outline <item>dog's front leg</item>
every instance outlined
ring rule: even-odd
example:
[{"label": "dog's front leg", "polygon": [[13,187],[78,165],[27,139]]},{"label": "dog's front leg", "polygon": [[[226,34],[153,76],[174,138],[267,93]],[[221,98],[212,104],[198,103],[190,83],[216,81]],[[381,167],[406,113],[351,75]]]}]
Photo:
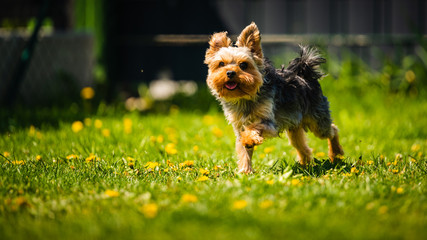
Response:
[{"label": "dog's front leg", "polygon": [[253,152],[253,148],[248,148],[243,145],[239,139],[238,137],[236,140],[236,150],[238,158],[238,165],[239,173],[252,173],[253,171],[252,167],[251,166],[251,161]]},{"label": "dog's front leg", "polygon": [[253,146],[262,144],[265,138],[269,138],[278,136],[278,134],[275,123],[271,120],[265,120],[254,123],[253,123],[248,126],[244,127],[244,129],[240,134],[240,140],[243,145],[247,148],[252,148]]}]

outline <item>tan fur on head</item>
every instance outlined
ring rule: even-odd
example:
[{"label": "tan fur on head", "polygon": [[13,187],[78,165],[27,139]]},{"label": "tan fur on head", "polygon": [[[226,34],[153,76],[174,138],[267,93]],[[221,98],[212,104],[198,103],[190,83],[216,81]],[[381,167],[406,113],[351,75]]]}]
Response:
[{"label": "tan fur on head", "polygon": [[212,35],[209,42],[210,48],[207,49],[205,56],[205,64],[209,64],[212,59],[217,51],[224,47],[228,47],[231,46],[232,42],[230,38],[227,36],[227,32],[219,32],[221,33],[216,33]]},{"label": "tan fur on head", "polygon": [[245,47],[249,48],[252,53],[255,60],[260,67],[262,67],[263,63],[263,54],[261,44],[261,36],[257,25],[253,22],[245,28],[241,33],[238,38],[236,44],[239,47]]},{"label": "tan fur on head", "polygon": [[[263,57],[260,39],[260,33],[254,22],[242,31],[236,44],[238,46],[233,48],[231,39],[227,36],[227,32],[222,32],[213,34],[209,42],[209,49],[207,49],[204,61],[209,67],[207,83],[214,95],[227,101],[237,101],[241,99],[251,100],[255,98],[263,82],[261,71],[264,67],[263,62]],[[225,86],[231,82],[237,83],[236,89],[230,89]],[[229,78],[227,74],[230,70],[235,73],[235,77]],[[242,63],[246,65],[243,69],[241,66]]]},{"label": "tan fur on head", "polygon": [[[208,85],[216,96],[228,101],[235,101],[241,99],[249,100],[254,98],[263,82],[261,74],[256,63],[252,57],[250,52],[247,48],[223,47],[217,51],[214,55],[210,57],[207,81]],[[225,87],[226,83],[230,81],[235,81],[238,85],[236,89],[230,90]],[[235,71],[235,76],[231,80],[227,75],[228,71]],[[247,64],[247,68],[243,69],[240,66],[241,62]]]}]

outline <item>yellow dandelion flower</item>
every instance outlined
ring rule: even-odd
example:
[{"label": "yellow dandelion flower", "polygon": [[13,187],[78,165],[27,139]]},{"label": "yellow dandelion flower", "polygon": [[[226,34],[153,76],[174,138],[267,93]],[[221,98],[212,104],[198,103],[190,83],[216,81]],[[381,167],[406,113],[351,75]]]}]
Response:
[{"label": "yellow dandelion flower", "polygon": [[83,121],[85,126],[90,127],[92,124],[92,119],[90,118],[84,118],[84,120]]},{"label": "yellow dandelion flower", "polygon": [[291,181],[291,185],[294,186],[296,186],[300,184],[300,180],[298,179],[292,179]]},{"label": "yellow dandelion flower", "polygon": [[186,203],[194,203],[198,201],[198,197],[192,194],[183,194],[181,198],[181,202]]},{"label": "yellow dandelion flower", "polygon": [[223,132],[220,128],[216,127],[215,127],[213,128],[212,129],[212,133],[218,138],[219,138],[223,136]]},{"label": "yellow dandelion flower", "polygon": [[99,129],[102,128],[103,124],[101,120],[97,119],[94,121],[94,124],[95,128]]},{"label": "yellow dandelion flower", "polygon": [[159,143],[163,143],[164,139],[165,138],[161,135],[159,135],[158,137],[157,135],[156,141]]},{"label": "yellow dandelion flower", "polygon": [[411,151],[416,152],[420,150],[421,148],[420,144],[413,144],[411,147]]},{"label": "yellow dandelion flower", "polygon": [[203,119],[202,121],[205,125],[210,126],[214,124],[215,123],[215,119],[214,117],[209,115],[205,115],[204,117],[203,115]]},{"label": "yellow dandelion flower", "polygon": [[399,171],[398,169],[392,169],[392,173],[396,174],[400,172]]},{"label": "yellow dandelion flower", "polygon": [[199,148],[196,144],[194,147],[193,145],[193,150],[194,152],[198,152],[199,150]]},{"label": "yellow dandelion flower", "polygon": [[236,200],[238,201],[234,201],[232,205],[232,209],[235,210],[240,210],[246,208],[248,204],[246,200]]},{"label": "yellow dandelion flower", "polygon": [[66,156],[66,159],[69,160],[74,159],[78,159],[78,156],[74,154],[73,154]]},{"label": "yellow dandelion flower", "polygon": [[167,160],[166,164],[170,167],[171,167],[175,165],[169,160]]},{"label": "yellow dandelion flower", "polygon": [[129,118],[124,118],[123,121],[124,126],[124,130],[125,134],[130,134],[132,131],[132,120]]},{"label": "yellow dandelion flower", "polygon": [[75,133],[76,133],[80,132],[83,128],[84,127],[82,122],[80,121],[74,121],[71,126],[72,131]]},{"label": "yellow dandelion flower", "polygon": [[399,194],[403,194],[404,193],[404,189],[402,187],[398,187],[396,190],[396,193]]},{"label": "yellow dandelion flower", "polygon": [[145,217],[148,218],[155,218],[157,216],[158,212],[158,205],[154,203],[150,203],[148,204],[144,204],[140,209],[140,210]]},{"label": "yellow dandelion flower", "polygon": [[351,169],[351,173],[359,173],[359,169],[358,171],[356,167],[352,167]]},{"label": "yellow dandelion flower", "polygon": [[202,176],[200,177],[195,181],[199,182],[203,182],[208,180],[210,179],[206,176]]},{"label": "yellow dandelion flower", "polygon": [[179,167],[181,168],[188,167],[192,167],[194,165],[194,161],[186,160],[188,161],[185,161],[181,163],[179,163]]},{"label": "yellow dandelion flower", "polygon": [[216,171],[225,169],[223,167],[219,166],[215,166],[214,169]]},{"label": "yellow dandelion flower", "polygon": [[90,162],[95,160],[96,162],[97,158],[92,152],[85,160],[87,161],[85,162]]},{"label": "yellow dandelion flower", "polygon": [[160,165],[159,164],[158,162],[148,162],[145,164],[145,168],[147,169],[151,169],[153,170]]},{"label": "yellow dandelion flower", "polygon": [[93,98],[95,94],[95,92],[93,88],[89,87],[85,87],[81,90],[80,94],[83,99],[88,100]]},{"label": "yellow dandelion flower", "polygon": [[378,209],[378,213],[384,215],[382,214],[386,214],[388,211],[388,207],[386,206],[382,206]]},{"label": "yellow dandelion flower", "polygon": [[370,165],[374,164],[374,161],[370,160],[366,162],[368,163],[366,164]]},{"label": "yellow dandelion flower", "polygon": [[205,176],[209,175],[210,172],[208,170],[200,168],[199,171],[202,175],[207,175]]},{"label": "yellow dandelion flower", "polygon": [[107,190],[103,193],[109,197],[117,197],[121,194],[117,191],[108,189],[109,190]]},{"label": "yellow dandelion flower", "polygon": [[177,181],[182,181],[182,178],[181,177],[177,177]]},{"label": "yellow dandelion flower", "polygon": [[274,149],[274,147],[267,147],[264,149],[264,153],[267,154],[271,153]]},{"label": "yellow dandelion flower", "polygon": [[29,136],[34,136],[36,133],[36,129],[34,125],[31,125],[28,132]]},{"label": "yellow dandelion flower", "polygon": [[6,151],[4,153],[3,151],[3,156],[6,158],[10,156],[10,153]]},{"label": "yellow dandelion flower", "polygon": [[260,159],[264,159],[266,156],[266,154],[264,153],[260,153],[259,156]]},{"label": "yellow dandelion flower", "polygon": [[273,207],[273,201],[269,200],[265,200],[259,203],[259,207],[262,209],[266,209],[271,207],[272,205]]},{"label": "yellow dandelion flower", "polygon": [[26,163],[22,160],[17,160],[10,162],[15,165],[23,165]]},{"label": "yellow dandelion flower", "polygon": [[323,158],[327,155],[323,152],[317,152],[315,155],[316,158]]},{"label": "yellow dandelion flower", "polygon": [[272,179],[273,180],[268,180],[265,182],[269,185],[273,185],[274,184],[274,180]]},{"label": "yellow dandelion flower", "polygon": [[165,148],[166,153],[172,155],[177,154],[177,152],[176,147],[174,143],[168,143]]},{"label": "yellow dandelion flower", "polygon": [[36,161],[38,161],[42,160],[42,156],[38,155],[36,157]]},{"label": "yellow dandelion flower", "polygon": [[109,129],[102,129],[102,135],[107,138],[110,137],[111,133]]},{"label": "yellow dandelion flower", "polygon": [[365,207],[366,210],[372,210],[375,206],[376,205],[375,202],[372,202],[368,203]]},{"label": "yellow dandelion flower", "polygon": [[411,83],[415,81],[416,77],[415,73],[411,70],[407,71],[405,74],[405,79],[409,82],[407,83]]}]

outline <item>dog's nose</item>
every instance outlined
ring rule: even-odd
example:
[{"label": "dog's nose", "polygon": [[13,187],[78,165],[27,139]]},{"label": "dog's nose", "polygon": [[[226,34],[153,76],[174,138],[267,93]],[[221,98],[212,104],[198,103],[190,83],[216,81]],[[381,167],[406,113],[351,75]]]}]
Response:
[{"label": "dog's nose", "polygon": [[230,79],[233,78],[236,74],[236,72],[234,71],[230,71],[232,70],[226,72],[226,73],[229,79],[230,77]]}]

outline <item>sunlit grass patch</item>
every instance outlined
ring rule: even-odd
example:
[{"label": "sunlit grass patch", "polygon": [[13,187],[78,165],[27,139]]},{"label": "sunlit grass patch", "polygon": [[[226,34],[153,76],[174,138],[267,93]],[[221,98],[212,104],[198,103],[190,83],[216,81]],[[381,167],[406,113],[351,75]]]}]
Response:
[{"label": "sunlit grass patch", "polygon": [[7,238],[25,239],[37,236],[41,238],[118,238],[133,238],[174,239],[178,236],[196,240],[207,231],[210,239],[312,238],[314,232],[325,238],[361,239],[366,238],[413,238],[427,234],[425,229],[427,160],[426,119],[418,117],[427,113],[425,100],[405,98],[391,103],[386,99],[376,105],[375,111],[362,111],[361,103],[354,102],[352,98],[331,95],[332,115],[340,130],[341,141],[346,153],[341,160],[332,163],[327,157],[327,142],[308,135],[309,144],[313,149],[315,160],[306,168],[296,163],[296,151],[289,145],[285,134],[279,138],[267,141],[255,150],[253,162],[254,174],[238,174],[234,146],[234,133],[221,112],[191,113],[180,111],[169,114],[147,114],[125,113],[96,114],[59,122],[55,125],[31,124],[25,127],[10,128],[0,136],[0,237]]}]

